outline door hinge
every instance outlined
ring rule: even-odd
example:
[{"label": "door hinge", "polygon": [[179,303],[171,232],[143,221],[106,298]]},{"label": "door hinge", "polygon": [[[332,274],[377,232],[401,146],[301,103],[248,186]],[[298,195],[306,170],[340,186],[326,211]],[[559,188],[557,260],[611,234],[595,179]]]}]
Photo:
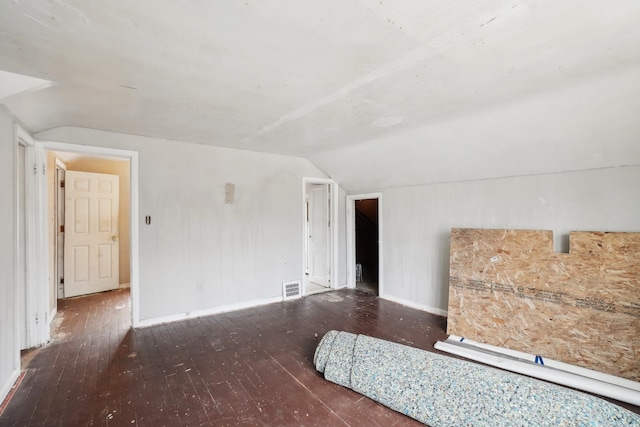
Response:
[{"label": "door hinge", "polygon": [[60,182],[60,188],[65,188],[65,182],[66,181],[62,180]]},{"label": "door hinge", "polygon": [[45,175],[46,175],[46,166],[44,163],[42,166],[42,174]]},{"label": "door hinge", "polygon": [[60,284],[64,284],[64,277],[60,277]]},{"label": "door hinge", "polygon": [[34,164],[33,169],[33,173],[36,174],[37,174],[37,164]]},{"label": "door hinge", "polygon": [[35,316],[35,322],[36,324],[39,323],[39,316],[37,313]]},{"label": "door hinge", "polygon": [[60,232],[63,233],[65,232],[65,227],[64,225],[60,225]]}]

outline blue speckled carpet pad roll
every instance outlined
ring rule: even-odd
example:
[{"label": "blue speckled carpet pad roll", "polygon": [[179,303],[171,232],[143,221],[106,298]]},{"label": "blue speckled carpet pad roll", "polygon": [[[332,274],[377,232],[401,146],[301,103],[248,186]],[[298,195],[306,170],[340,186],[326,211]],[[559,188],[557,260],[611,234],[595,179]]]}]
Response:
[{"label": "blue speckled carpet pad roll", "polygon": [[329,330],[322,339],[315,352],[314,361],[317,370],[324,373],[325,379],[354,390],[388,407],[433,427],[462,426],[640,426],[640,416],[609,402],[587,394],[508,372],[367,336]]}]

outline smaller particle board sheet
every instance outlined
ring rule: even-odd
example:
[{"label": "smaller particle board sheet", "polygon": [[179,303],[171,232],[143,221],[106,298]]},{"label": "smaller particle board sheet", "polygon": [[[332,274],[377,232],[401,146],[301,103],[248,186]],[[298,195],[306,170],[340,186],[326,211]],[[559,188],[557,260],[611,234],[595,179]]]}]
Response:
[{"label": "smaller particle board sheet", "polygon": [[451,236],[449,305],[447,332],[476,341],[537,355],[640,382],[640,233],[570,232],[570,254],[554,253],[552,231],[467,229],[452,229]]}]

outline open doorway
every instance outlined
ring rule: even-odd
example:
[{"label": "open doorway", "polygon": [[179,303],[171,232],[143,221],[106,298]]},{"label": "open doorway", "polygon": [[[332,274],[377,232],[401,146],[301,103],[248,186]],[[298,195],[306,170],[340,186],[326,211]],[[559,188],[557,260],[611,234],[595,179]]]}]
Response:
[{"label": "open doorway", "polygon": [[[66,181],[67,170],[77,169],[76,173],[82,173],[86,170],[92,171],[98,174],[107,173],[118,175],[119,179],[119,228],[117,236],[119,251],[119,285],[126,288],[127,299],[130,306],[131,325],[136,328],[140,324],[138,291],[139,281],[138,261],[139,257],[138,221],[139,217],[138,200],[138,155],[136,151],[45,141],[37,143],[44,168],[47,172],[43,176],[38,198],[47,219],[42,222],[40,238],[50,253],[43,256],[44,271],[51,277],[51,281],[40,281],[39,290],[42,295],[56,294],[61,298],[65,296],[63,292],[57,293],[57,289],[65,289],[60,282],[60,277],[65,275],[64,261],[58,262],[59,249],[56,229],[57,215],[54,198],[59,192],[54,191],[53,185],[60,185],[56,177],[56,171],[60,175],[62,167],[56,165],[64,164]],[[65,181],[64,194],[68,194],[69,187]],[[70,227],[70,223],[64,223],[64,227]],[[54,269],[59,269],[54,275]],[[47,334],[51,329],[47,328]]]},{"label": "open doorway", "polygon": [[335,190],[333,181],[323,179],[303,179],[304,198],[303,202],[304,210],[304,229],[303,234],[304,238],[303,269],[303,296],[331,290],[334,286],[334,254],[335,230],[333,225],[336,214]]},{"label": "open doorway", "polygon": [[381,216],[382,208],[381,194],[377,193],[353,195],[347,196],[347,239],[348,287],[357,288],[383,296],[382,242],[382,220]]},{"label": "open doorway", "polygon": [[51,283],[51,310],[57,308],[57,300],[111,290],[119,290],[129,294],[131,264],[130,213],[130,159],[86,155],[61,151],[47,151],[47,162],[48,209],[51,213],[49,224],[49,260]]},{"label": "open doorway", "polygon": [[355,252],[356,274],[356,288],[364,290],[378,294],[379,266],[379,251],[378,247],[379,235],[378,199],[370,199],[356,200],[354,205],[355,221]]},{"label": "open doorway", "polygon": [[56,200],[60,194],[53,188],[61,168],[56,166],[54,154],[50,156],[49,152],[68,152],[75,155],[100,159],[125,160],[130,180],[124,198],[128,198],[129,212],[121,224],[129,229],[129,240],[126,244],[128,249],[123,252],[128,261],[121,268],[128,272],[130,287],[131,320],[134,327],[140,326],[138,292],[138,214],[138,153],[134,151],[45,141],[34,141],[21,127],[16,126],[16,228],[16,268],[18,272],[16,284],[18,320],[19,326],[16,330],[21,349],[36,348],[50,341],[51,323],[57,310],[59,275],[56,228],[60,226],[57,221]]}]

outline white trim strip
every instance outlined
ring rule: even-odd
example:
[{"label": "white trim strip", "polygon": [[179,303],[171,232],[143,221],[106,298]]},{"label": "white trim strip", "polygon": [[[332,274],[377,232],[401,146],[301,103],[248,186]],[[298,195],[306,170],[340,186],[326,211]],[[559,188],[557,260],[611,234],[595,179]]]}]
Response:
[{"label": "white trim strip", "polygon": [[629,388],[587,377],[548,366],[534,363],[529,361],[508,357],[483,349],[474,348],[470,345],[464,345],[458,341],[445,342],[439,341],[433,346],[437,349],[509,371],[518,373],[604,396],[635,405],[640,405],[640,392]]},{"label": "white trim strip", "polygon": [[12,388],[18,379],[20,375],[21,371],[20,369],[14,369],[13,371],[0,391],[0,406],[2,404],[11,391]]},{"label": "white trim strip", "polygon": [[535,363],[538,358],[542,360],[542,364],[548,367],[557,369],[586,377],[632,389],[640,392],[640,382],[636,382],[628,379],[573,365],[535,355],[522,352],[506,348],[478,342],[454,335],[450,335],[446,342],[456,345],[461,345],[475,347],[524,361]]}]

